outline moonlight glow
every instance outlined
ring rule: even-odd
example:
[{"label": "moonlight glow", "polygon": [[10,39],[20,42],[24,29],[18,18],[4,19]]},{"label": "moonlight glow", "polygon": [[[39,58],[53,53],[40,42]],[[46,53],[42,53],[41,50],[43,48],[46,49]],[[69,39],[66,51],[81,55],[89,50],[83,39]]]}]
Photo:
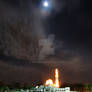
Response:
[{"label": "moonlight glow", "polygon": [[44,7],[48,7],[49,6],[48,1],[44,1],[43,4]]}]

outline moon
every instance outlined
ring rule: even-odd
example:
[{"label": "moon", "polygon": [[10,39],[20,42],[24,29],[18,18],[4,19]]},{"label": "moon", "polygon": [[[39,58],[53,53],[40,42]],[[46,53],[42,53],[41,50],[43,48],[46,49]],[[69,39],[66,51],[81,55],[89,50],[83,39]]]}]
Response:
[{"label": "moon", "polygon": [[48,7],[49,5],[48,1],[44,1],[43,4],[44,7]]}]

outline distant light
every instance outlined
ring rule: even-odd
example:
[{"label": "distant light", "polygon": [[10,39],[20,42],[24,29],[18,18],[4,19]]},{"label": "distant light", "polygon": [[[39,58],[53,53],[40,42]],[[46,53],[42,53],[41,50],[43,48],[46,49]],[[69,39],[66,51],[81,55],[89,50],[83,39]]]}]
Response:
[{"label": "distant light", "polygon": [[44,1],[43,4],[44,7],[48,7],[49,6],[48,1]]},{"label": "distant light", "polygon": [[39,86],[36,86],[37,89]]}]

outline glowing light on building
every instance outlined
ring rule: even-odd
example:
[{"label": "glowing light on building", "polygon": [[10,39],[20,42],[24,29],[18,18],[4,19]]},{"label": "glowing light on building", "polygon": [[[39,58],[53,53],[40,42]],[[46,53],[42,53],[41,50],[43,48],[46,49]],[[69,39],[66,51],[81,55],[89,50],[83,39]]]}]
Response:
[{"label": "glowing light on building", "polygon": [[48,86],[53,86],[59,88],[60,87],[59,78],[59,73],[58,69],[55,69],[55,82],[54,84],[52,79],[50,79],[46,80],[46,81],[45,85]]},{"label": "glowing light on building", "polygon": [[59,87],[59,74],[58,69],[55,69],[55,86],[58,87]]},{"label": "glowing light on building", "polygon": [[46,81],[46,85],[53,86],[53,80],[51,79],[49,79]]}]

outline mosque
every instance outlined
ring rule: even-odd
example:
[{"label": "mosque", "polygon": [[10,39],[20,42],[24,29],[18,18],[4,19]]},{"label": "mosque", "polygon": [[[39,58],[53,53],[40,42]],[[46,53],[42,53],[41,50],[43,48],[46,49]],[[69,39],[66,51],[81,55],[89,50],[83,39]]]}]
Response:
[{"label": "mosque", "polygon": [[46,80],[46,81],[45,85],[37,86],[32,90],[30,91],[33,92],[70,92],[70,87],[60,88],[59,89],[60,86],[59,79],[59,75],[58,71],[59,73],[58,69],[55,69],[55,82],[54,84],[52,79],[50,79]]}]

